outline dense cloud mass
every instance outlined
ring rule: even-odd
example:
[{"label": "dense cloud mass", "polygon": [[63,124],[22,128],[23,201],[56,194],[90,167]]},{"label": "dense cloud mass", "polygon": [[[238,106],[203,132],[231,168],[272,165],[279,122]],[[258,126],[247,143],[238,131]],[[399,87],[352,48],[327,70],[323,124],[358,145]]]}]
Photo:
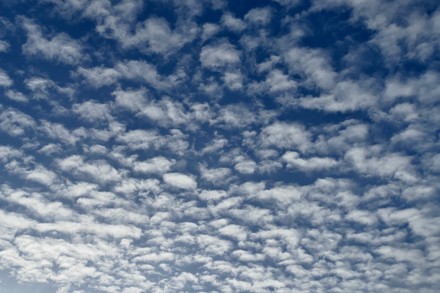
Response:
[{"label": "dense cloud mass", "polygon": [[440,292],[440,8],[437,1],[268,0],[264,1],[190,0],[40,0],[22,1],[0,0],[0,292],[115,293],[170,292]]}]

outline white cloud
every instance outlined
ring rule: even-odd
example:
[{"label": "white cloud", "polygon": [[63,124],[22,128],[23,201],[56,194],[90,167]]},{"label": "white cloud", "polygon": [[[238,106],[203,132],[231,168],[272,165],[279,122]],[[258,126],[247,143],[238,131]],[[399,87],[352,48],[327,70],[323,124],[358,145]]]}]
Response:
[{"label": "white cloud", "polygon": [[237,240],[240,241],[245,241],[247,237],[247,234],[246,229],[245,229],[241,226],[233,224],[230,224],[219,229],[219,233],[221,234]]},{"label": "white cloud", "polygon": [[282,157],[283,161],[287,163],[287,168],[295,168],[306,171],[316,171],[328,169],[336,166],[339,163],[335,159],[329,158],[313,157],[305,159],[306,158],[301,158],[299,154],[296,152],[287,151]]},{"label": "white cloud", "polygon": [[175,160],[168,160],[167,158],[163,157],[155,157],[145,161],[141,161],[135,162],[133,168],[136,172],[148,174],[162,174],[168,172],[175,163]]},{"label": "white cloud", "polygon": [[265,81],[269,88],[269,91],[272,92],[276,93],[276,92],[292,90],[296,89],[297,83],[293,80],[289,79],[289,76],[285,75],[278,69],[270,71],[266,80],[267,81]]},{"label": "white cloud", "polygon": [[98,185],[96,184],[84,182],[79,182],[69,186],[62,192],[61,196],[74,197],[74,198],[78,197],[85,196],[98,189]]},{"label": "white cloud", "polygon": [[7,133],[12,136],[17,136],[24,135],[26,130],[30,129],[34,129],[36,127],[36,123],[32,117],[18,110],[12,108],[4,109],[0,107],[1,112],[0,115],[0,130]]},{"label": "white cloud", "polygon": [[170,86],[167,82],[165,78],[159,74],[155,66],[142,60],[141,61],[135,60],[130,60],[130,61],[118,63],[115,68],[120,75],[121,78],[128,80],[132,80],[137,81],[144,82],[155,88],[160,89],[164,89]]},{"label": "white cloud", "polygon": [[254,161],[244,159],[246,160],[242,160],[236,164],[235,165],[234,167],[239,173],[244,174],[252,174],[256,171],[257,167],[257,165]]},{"label": "white cloud", "polygon": [[219,184],[224,184],[228,182],[230,178],[231,172],[232,171],[228,168],[222,167],[224,168],[212,168],[210,169],[203,165],[200,166],[200,171],[202,179],[203,179],[211,183],[216,185]]},{"label": "white cloud", "polygon": [[325,90],[333,88],[335,84],[336,74],[330,64],[329,59],[325,52],[315,49],[293,48],[286,52],[284,57],[291,71],[305,76],[307,81],[308,82]]},{"label": "white cloud", "polygon": [[359,172],[371,176],[379,176],[392,177],[408,182],[413,182],[417,180],[417,176],[411,163],[411,157],[403,155],[397,153],[381,154],[378,149],[374,147],[370,149],[360,148],[352,148],[347,152],[346,157]]},{"label": "white cloud", "polygon": [[71,174],[82,177],[84,179],[91,179],[99,183],[105,183],[119,181],[122,177],[122,173],[106,162],[104,161],[85,162],[81,156],[77,155],[73,155],[62,159],[58,159],[57,162],[58,165],[61,170],[67,172],[72,172]]},{"label": "white cloud", "polygon": [[249,107],[242,104],[233,104],[224,107],[220,110],[216,119],[215,123],[223,124],[226,127],[238,128],[245,127],[256,122],[257,118],[254,112],[249,109]]},{"label": "white cloud", "polygon": [[222,149],[228,144],[228,140],[225,138],[215,138],[215,139],[211,141],[208,145],[203,148],[202,151],[203,154],[210,153],[218,151]]},{"label": "white cloud", "polygon": [[57,177],[55,173],[45,168],[40,167],[28,172],[26,178],[29,180],[34,181],[40,183],[49,187],[53,185],[56,181]]},{"label": "white cloud", "polygon": [[182,124],[187,123],[189,118],[182,104],[177,101],[174,101],[168,98],[164,98],[159,101],[151,101],[143,107],[139,113],[140,116],[143,116],[156,122],[163,126],[172,125],[178,125]]},{"label": "white cloud", "polygon": [[145,42],[149,45],[146,49],[154,53],[164,54],[171,53],[181,48],[187,43],[192,41],[195,37],[198,30],[197,26],[193,23],[189,22],[180,27],[178,31],[172,31],[166,19],[153,17],[148,19],[138,27],[136,33],[130,38],[122,42],[123,46],[133,46],[138,47],[142,50],[144,46]]},{"label": "white cloud", "polygon": [[[193,40],[198,32],[198,28],[190,19],[182,17],[178,27],[173,31],[168,22],[165,18],[152,16],[142,21],[137,22],[137,19],[142,10],[144,5],[142,1],[135,1],[129,2],[125,1],[113,5],[106,2],[96,2],[79,5],[76,3],[72,5],[57,3],[59,8],[64,12],[72,8],[82,11],[84,16],[95,21],[96,25],[95,29],[97,33],[106,38],[114,39],[125,49],[136,48],[142,52],[147,53],[151,53],[162,54],[166,56],[173,53],[189,42]],[[179,19],[182,16],[178,15]]]},{"label": "white cloud", "polygon": [[147,149],[153,148],[161,144],[160,139],[158,142],[158,134],[154,131],[148,131],[137,129],[139,130],[133,130],[122,134],[117,137],[117,141],[122,142],[130,148],[135,150],[142,149],[146,150]]},{"label": "white cloud", "polygon": [[134,90],[117,90],[112,93],[115,97],[115,102],[116,106],[125,108],[134,112],[137,112],[141,110],[147,103],[147,98],[146,100],[147,93],[146,89],[142,88],[141,89],[133,91]]},{"label": "white cloud", "polygon": [[282,122],[276,122],[272,124],[263,128],[260,134],[260,141],[262,146],[273,146],[278,148],[297,149],[303,152],[309,148],[310,144],[311,135],[302,125],[298,124],[289,124]]},{"label": "white cloud", "polygon": [[243,85],[243,79],[242,75],[238,72],[226,72],[223,77],[224,82],[227,87],[231,90],[238,90],[242,89]]},{"label": "white cloud", "polygon": [[202,35],[201,37],[203,41],[205,41],[211,38],[215,35],[220,31],[220,27],[216,24],[212,23],[207,23],[203,25],[203,30]]},{"label": "white cloud", "polygon": [[222,25],[226,27],[230,30],[236,32],[240,32],[246,28],[246,26],[245,22],[240,19],[235,17],[231,14],[229,13],[227,13],[222,16],[221,21]]},{"label": "white cloud", "polygon": [[27,34],[27,41],[22,47],[24,53],[29,56],[41,58],[42,57],[46,59],[68,64],[77,64],[86,58],[85,56],[82,44],[77,40],[73,39],[63,32],[52,37],[48,38],[44,36],[42,30],[38,25],[26,18],[20,18],[23,22],[23,26]]},{"label": "white cloud", "polygon": [[192,190],[196,188],[197,187],[197,183],[193,176],[180,173],[168,173],[164,175],[163,176],[164,182],[174,187],[180,188],[181,189]]},{"label": "white cloud", "polygon": [[[21,205],[31,211],[35,214],[41,217],[48,219],[60,219],[58,220],[67,219],[71,219],[74,214],[74,212],[58,201],[49,201],[42,196],[41,194],[35,193],[30,194],[24,191],[7,189],[3,188],[3,191],[8,194],[4,199],[10,202]],[[49,186],[52,183],[53,179],[48,182]],[[44,177],[35,178],[40,180]],[[30,173],[31,176],[37,173]],[[48,172],[46,169],[46,174]],[[46,181],[46,178],[43,179]],[[51,174],[52,176],[55,174]]]},{"label": "white cloud", "polygon": [[17,91],[9,90],[4,94],[8,97],[8,98],[17,102],[24,103],[26,103],[30,100],[22,93]]},{"label": "white cloud", "polygon": [[78,67],[77,73],[83,76],[87,80],[89,84],[95,87],[100,87],[113,84],[117,81],[121,74],[116,70],[112,68],[96,67],[92,68],[88,68]]},{"label": "white cloud", "polygon": [[48,122],[50,121],[43,120],[41,123],[40,130],[47,136],[56,140],[60,140],[62,142],[66,144],[74,144],[78,141],[78,137],[73,133],[62,125],[63,124]]},{"label": "white cloud", "polygon": [[220,70],[223,68],[237,65],[240,61],[240,52],[236,49],[229,43],[225,42],[217,45],[208,45],[203,47],[200,56],[200,61],[203,67],[206,67],[215,70]]},{"label": "white cloud", "polygon": [[199,198],[206,201],[217,201],[222,199],[228,196],[226,192],[223,190],[202,190],[199,195]]},{"label": "white cloud", "polygon": [[255,8],[250,10],[244,17],[245,20],[250,23],[258,25],[267,25],[271,20],[272,15],[271,10],[268,6],[263,8]]},{"label": "white cloud", "polygon": [[90,122],[106,120],[110,118],[111,117],[109,104],[108,105],[104,103],[99,103],[92,101],[86,101],[86,102],[79,104],[74,104],[72,107],[73,112],[79,116],[82,119]]},{"label": "white cloud", "polygon": [[338,112],[355,111],[373,106],[377,103],[377,98],[370,90],[372,87],[371,82],[355,83],[351,81],[343,81],[338,83],[337,83],[330,94],[326,94],[316,98],[309,97],[301,99],[300,105],[306,108],[317,109],[332,112]]},{"label": "white cloud", "polygon": [[[131,60],[127,61],[120,61],[113,67],[105,67],[101,66],[89,68],[79,67],[76,71],[77,75],[84,77],[87,82],[92,86],[97,88],[114,84],[122,80],[126,80],[140,82],[151,86],[157,89],[167,89],[172,86],[174,82],[172,75],[167,79],[161,75],[160,75],[155,66],[142,60]],[[120,93],[122,91],[117,89],[116,93]]]},{"label": "white cloud", "polygon": [[13,83],[12,79],[10,78],[6,72],[0,69],[0,86],[3,87],[10,87]]},{"label": "white cloud", "polygon": [[7,52],[8,52],[10,48],[10,44],[6,41],[2,40],[0,40],[0,53]]},{"label": "white cloud", "polygon": [[352,211],[345,217],[349,220],[360,223],[366,225],[372,225],[376,224],[378,220],[376,215],[368,212],[366,211],[358,210],[354,210]]}]

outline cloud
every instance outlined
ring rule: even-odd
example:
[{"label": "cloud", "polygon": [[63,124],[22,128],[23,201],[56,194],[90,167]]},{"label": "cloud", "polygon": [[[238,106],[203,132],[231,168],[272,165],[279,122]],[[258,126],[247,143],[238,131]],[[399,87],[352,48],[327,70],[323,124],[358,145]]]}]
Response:
[{"label": "cloud", "polygon": [[173,85],[158,73],[156,67],[148,62],[136,60],[131,60],[129,61],[123,61],[119,62],[112,67],[106,67],[100,66],[89,68],[80,67],[76,70],[77,74],[85,79],[90,86],[98,88],[115,84],[119,81],[124,80],[135,81],[147,84],[157,89],[166,89]]},{"label": "cloud", "polygon": [[81,156],[76,155],[72,155],[63,159],[58,159],[57,163],[59,167],[62,171],[69,172],[74,175],[81,177],[85,179],[91,179],[99,183],[105,183],[119,181],[122,177],[122,173],[117,170],[111,165],[104,161],[85,162]]},{"label": "cloud", "polygon": [[8,77],[7,73],[0,69],[0,86],[3,87],[10,87],[13,83],[13,82],[9,76]]},{"label": "cloud", "polygon": [[29,56],[42,58],[66,64],[77,64],[86,58],[82,44],[77,40],[73,39],[65,33],[60,33],[52,37],[47,38],[44,34],[41,28],[37,24],[30,20],[22,17],[23,26],[27,34],[27,41],[22,47],[24,54]]},{"label": "cloud", "polygon": [[7,52],[8,52],[10,48],[10,44],[6,41],[2,40],[0,40],[0,53]]},{"label": "cloud", "polygon": [[163,178],[164,182],[174,187],[181,188],[179,189],[191,190],[195,189],[197,187],[197,183],[193,177],[193,176],[188,175],[180,173],[168,173],[164,175],[163,174]]},{"label": "cloud", "polygon": [[227,183],[231,174],[231,170],[228,168],[222,167],[224,168],[213,168],[209,169],[205,166],[201,164],[200,169],[201,177],[205,180],[211,183],[216,185],[218,184],[222,184]]},{"label": "cloud", "polygon": [[[116,40],[122,48],[127,49],[135,48],[143,52],[162,54],[166,56],[174,53],[187,43],[191,42],[196,36],[198,29],[196,25],[183,13],[178,15],[181,20],[178,27],[173,31],[168,22],[165,18],[154,16],[148,17],[147,19],[137,22],[139,15],[144,10],[144,5],[142,1],[123,2],[112,4],[107,2],[85,3],[63,3],[59,1],[53,0],[59,10],[68,15],[75,11],[81,13],[83,17],[93,20],[96,24],[95,29],[97,33],[103,37]],[[195,7],[195,4],[188,7]]]},{"label": "cloud", "polygon": [[250,111],[247,106],[240,104],[235,104],[222,107],[219,112],[217,118],[214,122],[225,125],[225,127],[238,128],[245,127],[256,122],[257,120],[256,116],[253,111]]},{"label": "cloud", "polygon": [[0,108],[2,111],[0,114],[0,130],[12,136],[17,136],[24,135],[26,130],[34,129],[37,125],[32,117],[18,110],[12,108],[4,109]]},{"label": "cloud", "polygon": [[228,140],[225,138],[215,138],[206,146],[202,149],[202,154],[209,153],[215,152],[221,150],[228,144]]},{"label": "cloud", "polygon": [[26,177],[29,180],[37,182],[47,186],[52,186],[55,182],[57,177],[56,174],[49,170],[39,167],[41,168],[36,168],[36,169],[29,172]]},{"label": "cloud", "polygon": [[244,17],[244,19],[248,22],[252,24],[259,25],[267,25],[271,20],[271,10],[268,6],[263,8],[255,8],[250,10]]},{"label": "cloud", "polygon": [[133,37],[122,43],[125,46],[135,46],[139,47],[143,46],[143,42],[148,42],[148,50],[153,52],[162,54],[165,52],[172,52],[177,49],[179,49],[188,42],[189,42],[194,38],[198,28],[194,25],[189,23],[185,25],[186,30],[185,34],[180,32],[172,32],[168,23],[165,19],[152,17],[143,22]]},{"label": "cloud", "polygon": [[208,45],[203,47],[200,54],[200,61],[203,67],[215,70],[220,70],[223,68],[236,65],[240,62],[240,53],[234,46],[226,42],[224,42],[217,45]]},{"label": "cloud", "polygon": [[168,160],[167,158],[163,157],[156,157],[150,159],[146,161],[136,162],[134,164],[134,168],[133,168],[136,172],[148,174],[160,174],[168,172],[174,164],[176,162],[173,160]]},{"label": "cloud", "polygon": [[229,13],[227,13],[222,16],[221,21],[222,25],[229,29],[230,30],[236,32],[240,32],[246,28],[246,26],[245,22],[240,19],[235,17],[231,14]]},{"label": "cloud", "polygon": [[262,146],[273,146],[279,148],[285,148],[294,149],[296,148],[302,152],[306,151],[310,144],[311,135],[302,125],[298,124],[289,124],[281,122],[276,122],[272,124],[263,128],[260,134],[260,141]]},{"label": "cloud", "polygon": [[8,98],[17,102],[23,103],[27,103],[29,101],[28,97],[27,97],[22,93],[17,91],[9,90],[5,93],[5,94]]},{"label": "cloud", "polygon": [[244,174],[251,174],[255,172],[257,168],[257,164],[254,161],[245,159],[243,158],[241,158],[237,161],[239,162],[235,164],[234,167],[239,173]]},{"label": "cloud", "polygon": [[113,68],[109,68],[97,67],[88,69],[86,68],[79,67],[78,69],[78,73],[86,78],[86,79],[89,83],[95,87],[100,87],[113,84],[117,81],[120,75],[120,73],[114,69]]},{"label": "cloud", "polygon": [[44,119],[41,123],[40,129],[44,134],[53,139],[58,140],[66,144],[74,144],[78,141],[78,137],[73,133],[69,130],[65,128],[62,124],[49,122],[50,121],[44,121]]},{"label": "cloud", "polygon": [[151,101],[143,107],[139,115],[144,116],[165,126],[170,125],[178,125],[183,124],[188,122],[188,116],[182,104],[176,101],[167,98],[163,98],[160,102]]},{"label": "cloud", "polygon": [[147,149],[158,146],[161,143],[156,132],[154,131],[148,131],[137,129],[139,130],[133,130],[122,134],[117,137],[117,141],[119,141],[123,143],[130,148],[135,150],[142,149]]},{"label": "cloud", "polygon": [[284,74],[279,70],[274,70],[269,73],[267,78],[266,80],[266,84],[268,85],[270,93],[271,92],[277,92],[295,89],[297,85],[297,83],[289,78],[288,76]]},{"label": "cloud", "polygon": [[417,180],[417,176],[413,170],[410,157],[395,153],[385,154],[381,155],[377,148],[368,149],[362,148],[352,148],[347,152],[346,156],[353,165],[360,173],[372,176],[390,176],[405,181],[411,182]]},{"label": "cloud", "polygon": [[332,112],[340,112],[355,111],[371,107],[377,103],[377,98],[370,90],[373,86],[370,82],[356,83],[348,81],[343,81],[336,84],[332,91],[332,93],[315,98],[311,98],[309,97],[301,99],[300,105],[306,108],[317,109]]},{"label": "cloud", "polygon": [[324,170],[334,167],[339,163],[335,159],[329,158],[314,157],[305,159],[300,157],[300,155],[296,152],[287,151],[282,157],[283,161],[287,163],[287,168],[295,168],[300,169],[304,171],[311,171]]},{"label": "cloud", "polygon": [[72,108],[74,113],[76,114],[82,119],[89,122],[100,121],[110,119],[111,116],[109,106],[106,104],[102,103],[98,103],[91,101],[86,101],[86,102],[79,104],[74,104]]},{"label": "cloud", "polygon": [[202,37],[201,37],[203,41],[205,41],[210,38],[217,34],[220,30],[220,28],[218,25],[211,23],[208,23],[204,24],[202,29],[203,29]]},{"label": "cloud", "polygon": [[124,108],[134,112],[137,112],[141,110],[147,103],[147,93],[146,89],[142,88],[138,90],[117,90],[112,93],[115,97],[115,100],[116,106]]},{"label": "cloud", "polygon": [[311,85],[315,85],[325,90],[333,88],[335,84],[336,74],[333,69],[325,52],[320,50],[315,49],[293,48],[284,53],[284,58],[285,58],[290,70],[294,73],[298,73],[302,75],[306,78],[307,83],[311,83]]}]

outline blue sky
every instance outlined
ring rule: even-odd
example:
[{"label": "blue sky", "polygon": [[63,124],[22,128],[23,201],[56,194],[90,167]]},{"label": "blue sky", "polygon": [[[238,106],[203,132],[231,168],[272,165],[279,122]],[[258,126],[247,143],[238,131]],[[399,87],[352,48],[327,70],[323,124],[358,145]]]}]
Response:
[{"label": "blue sky", "polygon": [[439,204],[440,144],[440,11],[436,1],[275,0],[271,1],[177,0],[125,1],[49,0],[21,1],[3,0],[0,9],[0,292],[90,292],[438,292],[440,281],[440,211]]}]

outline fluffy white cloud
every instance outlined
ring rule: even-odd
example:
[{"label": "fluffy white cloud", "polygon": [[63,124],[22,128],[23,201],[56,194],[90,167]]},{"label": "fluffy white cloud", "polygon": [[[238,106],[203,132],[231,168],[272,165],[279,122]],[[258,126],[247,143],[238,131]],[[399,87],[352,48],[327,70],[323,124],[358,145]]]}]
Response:
[{"label": "fluffy white cloud", "polygon": [[228,168],[222,167],[224,168],[212,168],[210,169],[203,165],[201,165],[200,168],[201,177],[205,180],[214,184],[222,184],[227,183],[231,174],[231,170]]},{"label": "fluffy white cloud", "polygon": [[181,189],[192,190],[196,188],[197,188],[197,183],[193,176],[175,172],[173,173],[168,173],[164,175],[163,174],[163,178],[164,182],[174,187],[180,188]]},{"label": "fluffy white cloud", "polygon": [[134,165],[133,169],[137,172],[149,174],[154,173],[158,174],[162,174],[168,172],[175,162],[175,160],[168,160],[167,158],[163,157],[156,157],[150,159],[146,161],[139,161],[134,163]]},{"label": "fluffy white cloud", "polygon": [[414,172],[411,162],[411,157],[395,153],[386,154],[380,154],[380,150],[374,147],[370,149],[360,148],[352,148],[347,152],[346,156],[357,170],[362,173],[371,176],[378,176],[393,177],[405,181],[413,182],[417,180],[417,176]]},{"label": "fluffy white cloud", "polygon": [[292,152],[290,151],[285,153],[281,158],[287,163],[287,167],[292,168],[297,168],[306,171],[310,171],[323,170],[331,168],[337,165],[339,163],[335,159],[329,158],[314,157],[305,159],[306,158],[301,158],[297,152]]},{"label": "fluffy white cloud", "polygon": [[22,93],[17,91],[9,90],[4,94],[8,97],[8,98],[17,102],[21,102],[24,103],[28,102],[28,98]]},{"label": "fluffy white cloud", "polygon": [[217,69],[219,70],[225,67],[237,65],[240,61],[240,53],[234,46],[229,43],[221,43],[217,45],[208,45],[202,48],[200,55],[200,61],[204,67],[216,70]]},{"label": "fluffy white cloud", "polygon": [[27,33],[27,42],[22,46],[24,54],[34,57],[38,57],[69,64],[76,64],[82,61],[85,57],[82,44],[77,40],[73,39],[63,32],[52,37],[47,38],[42,31],[41,27],[28,19],[24,18],[20,18],[23,22],[23,26]]},{"label": "fluffy white cloud", "polygon": [[133,130],[122,134],[117,137],[117,141],[126,144],[130,148],[135,150],[140,149],[148,149],[154,147],[158,144],[158,134],[154,131],[148,131],[137,129],[139,130]]},{"label": "fluffy white cloud", "polygon": [[331,93],[315,98],[303,98],[300,102],[301,106],[306,107],[304,108],[318,109],[331,112],[340,112],[355,111],[373,106],[377,101],[376,96],[369,89],[373,87],[370,82],[356,83],[349,81],[343,81],[337,84],[336,84]]},{"label": "fluffy white cloud", "polygon": [[0,69],[0,86],[3,87],[8,87],[12,85],[13,83],[12,79],[9,77],[7,73]]},{"label": "fluffy white cloud", "polygon": [[9,50],[10,46],[8,42],[3,40],[0,40],[0,52],[7,52]]},{"label": "fluffy white cloud", "polygon": [[263,146],[273,146],[278,148],[297,149],[303,152],[307,150],[310,145],[310,141],[311,135],[302,125],[298,124],[289,124],[281,122],[276,122],[272,124],[263,128],[260,134],[260,141]]},{"label": "fluffy white cloud", "polygon": [[235,32],[239,32],[245,29],[247,27],[246,26],[245,22],[240,19],[235,17],[231,14],[229,13],[227,13],[223,15],[221,21],[223,26],[227,27],[230,30]]},{"label": "fluffy white cloud", "polygon": [[93,101],[86,101],[86,102],[79,104],[74,104],[72,108],[74,113],[78,115],[81,119],[92,122],[97,121],[106,120],[110,118],[110,110],[108,105],[103,103],[97,103]]},{"label": "fluffy white cloud", "polygon": [[272,12],[271,14],[271,10],[268,6],[263,8],[255,8],[250,10],[244,17],[245,20],[253,24],[262,25],[267,25],[271,20]]},{"label": "fluffy white cloud", "polygon": [[122,178],[122,174],[111,165],[104,161],[85,162],[81,156],[73,155],[62,159],[57,160],[58,165],[61,170],[66,172],[70,172],[74,175],[82,177],[85,179],[91,179],[100,183],[106,183],[111,182],[118,181]]},{"label": "fluffy white cloud", "polygon": [[36,123],[32,117],[18,110],[11,108],[5,109],[0,106],[1,111],[0,116],[0,130],[12,136],[19,136],[24,134],[26,130],[36,128]]}]

